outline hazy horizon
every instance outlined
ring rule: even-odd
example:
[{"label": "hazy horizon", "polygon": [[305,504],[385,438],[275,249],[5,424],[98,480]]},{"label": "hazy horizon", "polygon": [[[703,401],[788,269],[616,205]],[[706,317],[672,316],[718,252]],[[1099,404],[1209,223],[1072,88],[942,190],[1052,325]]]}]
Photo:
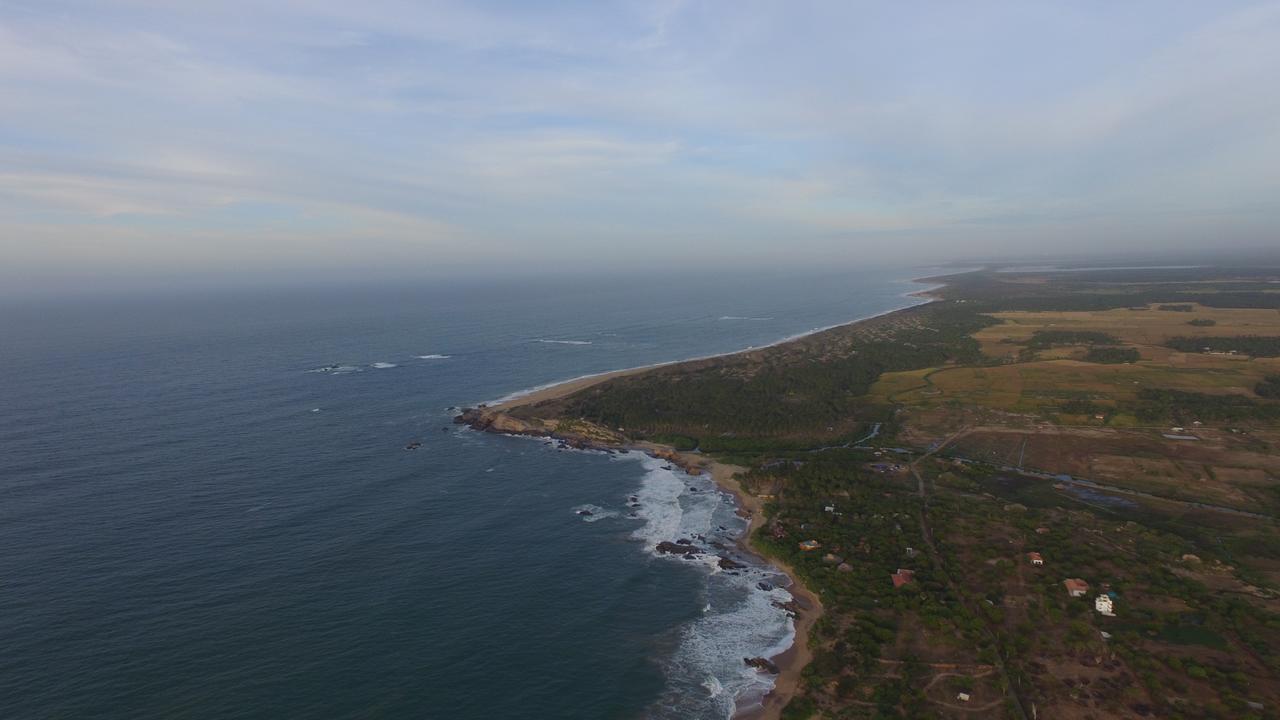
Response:
[{"label": "hazy horizon", "polygon": [[183,3],[179,8],[140,0],[123,2],[0,2],[0,295],[59,293],[75,289],[499,276],[723,268],[832,269],[869,264],[905,266],[984,258],[1185,257],[1264,251],[1276,244],[1280,189],[1280,2],[991,3],[841,4],[711,3]]}]

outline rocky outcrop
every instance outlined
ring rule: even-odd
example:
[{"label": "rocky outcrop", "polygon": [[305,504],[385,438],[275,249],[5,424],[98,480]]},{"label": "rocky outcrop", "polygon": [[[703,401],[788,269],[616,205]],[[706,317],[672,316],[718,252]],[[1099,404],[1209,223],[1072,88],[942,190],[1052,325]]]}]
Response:
[{"label": "rocky outcrop", "polygon": [[760,671],[767,672],[771,674],[779,674],[780,670],[776,664],[766,658],[759,657],[753,658],[744,658],[743,661],[747,666],[755,668]]},{"label": "rocky outcrop", "polygon": [[731,559],[721,556],[718,561],[718,566],[723,570],[734,570],[746,567],[746,565],[737,562]]},{"label": "rocky outcrop", "polygon": [[657,544],[656,551],[665,554],[673,554],[689,556],[701,553],[699,548],[691,544],[685,544],[667,541],[664,541]]}]

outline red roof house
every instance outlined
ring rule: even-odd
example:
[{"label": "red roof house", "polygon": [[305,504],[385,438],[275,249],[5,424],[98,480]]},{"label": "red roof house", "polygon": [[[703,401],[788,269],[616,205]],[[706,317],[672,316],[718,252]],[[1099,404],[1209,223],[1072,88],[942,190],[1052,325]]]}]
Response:
[{"label": "red roof house", "polygon": [[1063,583],[1071,597],[1082,597],[1089,592],[1089,584],[1084,580],[1077,578],[1063,580]]}]

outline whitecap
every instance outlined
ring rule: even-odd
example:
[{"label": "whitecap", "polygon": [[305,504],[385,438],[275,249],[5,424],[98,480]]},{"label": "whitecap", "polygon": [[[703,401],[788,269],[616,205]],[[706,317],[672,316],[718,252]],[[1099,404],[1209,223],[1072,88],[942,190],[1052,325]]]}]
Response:
[{"label": "whitecap", "polygon": [[[731,553],[745,565],[730,572],[719,568],[719,560],[746,529],[746,521],[736,515],[732,497],[719,491],[708,476],[691,476],[665,461],[644,456],[645,473],[639,489],[632,493],[639,505],[634,512],[643,523],[631,534],[657,559],[706,569],[706,593],[701,614],[681,629],[676,650],[664,665],[669,689],[650,710],[650,716],[661,720],[691,717],[731,717],[736,709],[755,706],[773,686],[775,677],[744,664],[743,658],[774,657],[793,644],[794,628],[792,617],[780,606],[793,598],[783,586],[788,582],[777,569]],[[705,551],[686,560],[683,556],[656,553],[656,543],[688,539]]]},{"label": "whitecap", "polygon": [[723,692],[723,686],[715,676],[707,676],[707,678],[701,683],[703,687],[707,689],[709,696],[714,698]]},{"label": "whitecap", "polygon": [[617,516],[618,512],[609,510],[593,504],[583,504],[572,509],[574,513],[580,517],[585,522],[597,522],[601,520]]},{"label": "whitecap", "polygon": [[589,345],[593,344],[591,341],[575,340],[543,339],[536,339],[534,342],[550,344],[579,345]]},{"label": "whitecap", "polygon": [[426,360],[443,359],[448,359],[452,357],[450,355],[440,354],[429,354],[425,355],[420,355],[414,356],[418,359]]},{"label": "whitecap", "polygon": [[341,374],[355,373],[364,371],[362,367],[347,365],[334,364],[308,370],[305,372],[312,373]]},{"label": "whitecap", "polygon": [[376,369],[386,369],[398,367],[398,365],[394,363],[382,362],[373,362],[370,366]]}]

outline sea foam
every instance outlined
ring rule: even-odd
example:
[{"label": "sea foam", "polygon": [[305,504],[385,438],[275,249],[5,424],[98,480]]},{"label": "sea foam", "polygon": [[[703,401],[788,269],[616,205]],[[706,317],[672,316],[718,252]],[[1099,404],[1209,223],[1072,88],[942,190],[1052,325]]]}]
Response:
[{"label": "sea foam", "polygon": [[[659,561],[678,563],[699,569],[707,574],[702,615],[679,629],[678,647],[666,663],[667,689],[647,715],[654,718],[731,717],[737,707],[755,706],[772,687],[775,677],[745,665],[743,658],[776,656],[792,644],[795,632],[790,614],[780,606],[793,598],[781,584],[788,582],[778,570],[738,551],[736,543],[746,528],[746,522],[738,516],[731,496],[718,489],[707,476],[690,476],[677,467],[657,458],[643,457],[645,472],[640,488],[633,494],[637,501],[636,515],[643,521],[631,536]],[[687,539],[705,552],[690,559],[656,552],[658,542]],[[719,566],[720,556],[730,557],[744,566],[725,572]]]}]

